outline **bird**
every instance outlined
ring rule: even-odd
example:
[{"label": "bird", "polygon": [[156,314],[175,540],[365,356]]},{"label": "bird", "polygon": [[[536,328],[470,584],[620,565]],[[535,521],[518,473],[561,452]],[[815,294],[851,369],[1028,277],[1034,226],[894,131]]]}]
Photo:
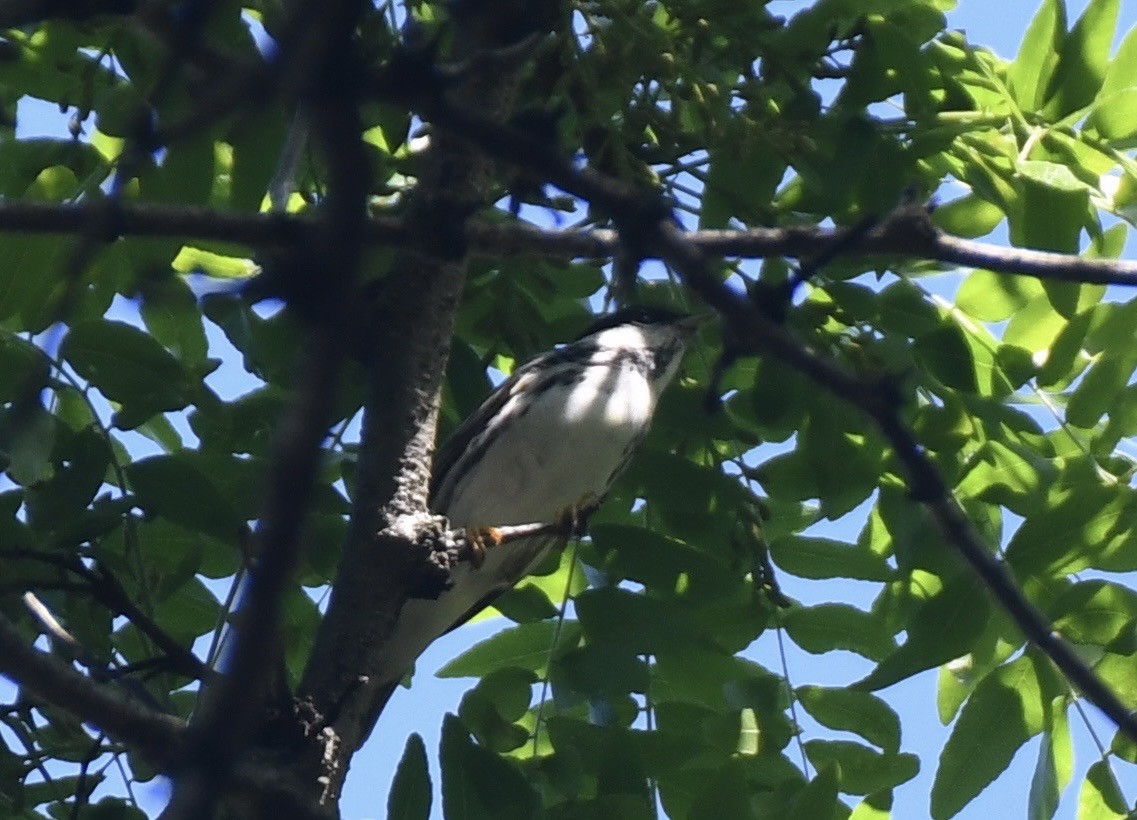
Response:
[{"label": "bird", "polygon": [[[676,374],[701,318],[656,308],[633,307],[605,315],[574,341],[542,354],[516,369],[456,430],[436,456],[431,484],[431,512],[445,516],[451,526],[475,529],[578,519],[598,506],[645,437],[662,394]],[[532,571],[566,538],[554,534],[522,538],[487,548],[480,562],[464,561],[452,569],[449,586],[435,599],[409,598],[402,607],[375,674],[379,710],[422,652],[437,638],[468,621]]]}]

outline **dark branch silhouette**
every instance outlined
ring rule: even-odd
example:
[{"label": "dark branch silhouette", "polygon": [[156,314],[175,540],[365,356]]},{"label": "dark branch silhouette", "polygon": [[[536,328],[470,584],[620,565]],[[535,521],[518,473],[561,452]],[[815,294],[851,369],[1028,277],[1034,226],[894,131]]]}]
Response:
[{"label": "dark branch silhouette", "polygon": [[[1137,286],[1137,261],[1097,258],[1020,248],[1009,248],[953,236],[936,228],[923,208],[886,216],[871,229],[846,245],[842,242],[850,229],[810,226],[684,231],[684,239],[709,257],[758,258],[782,256],[806,259],[827,252],[835,242],[841,245],[842,255],[921,259],[1057,281]],[[275,213],[245,214],[200,207],[126,203],[81,205],[18,201],[0,202],[0,232],[67,234],[82,230],[91,223],[90,211],[105,208],[107,239],[118,237],[179,237],[186,241],[205,240],[229,242],[252,249],[278,250],[298,247],[319,223],[319,216]],[[614,257],[622,243],[618,231],[602,228],[575,230],[542,229],[527,223],[486,223],[474,219],[452,228],[474,257],[503,258],[524,254],[562,259]],[[407,248],[431,241],[429,236],[421,236],[400,217],[377,215],[369,217],[362,228],[365,243]],[[659,256],[651,247],[643,249],[649,259]]]}]

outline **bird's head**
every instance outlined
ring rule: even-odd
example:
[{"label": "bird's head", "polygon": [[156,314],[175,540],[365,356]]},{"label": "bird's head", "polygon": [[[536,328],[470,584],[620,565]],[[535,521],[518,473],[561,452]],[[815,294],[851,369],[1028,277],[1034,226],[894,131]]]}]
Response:
[{"label": "bird's head", "polygon": [[600,318],[572,344],[592,346],[600,354],[609,354],[619,357],[626,356],[644,365],[657,394],[663,390],[678,371],[682,357],[702,318],[659,308],[634,307],[620,310]]}]

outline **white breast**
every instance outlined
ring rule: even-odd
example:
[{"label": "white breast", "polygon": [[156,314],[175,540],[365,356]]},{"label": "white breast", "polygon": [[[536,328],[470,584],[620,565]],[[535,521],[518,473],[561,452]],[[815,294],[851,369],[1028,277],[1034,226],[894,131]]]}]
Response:
[{"label": "white breast", "polygon": [[445,511],[453,524],[461,526],[483,526],[555,521],[568,507],[596,500],[623,459],[627,449],[640,437],[651,419],[655,401],[648,379],[629,362],[620,367],[598,366],[585,369],[583,378],[567,392],[563,386],[545,390],[510,427],[508,434],[500,437],[485,452],[480,463],[462,481]]}]

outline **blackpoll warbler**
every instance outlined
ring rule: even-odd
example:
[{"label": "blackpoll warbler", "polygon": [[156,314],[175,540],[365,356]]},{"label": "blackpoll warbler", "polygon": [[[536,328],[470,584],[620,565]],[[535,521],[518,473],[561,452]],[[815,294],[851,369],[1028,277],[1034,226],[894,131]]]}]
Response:
[{"label": "blackpoll warbler", "polygon": [[[678,370],[683,353],[694,332],[696,319],[657,309],[633,308],[605,316],[576,341],[541,355],[514,371],[458,429],[437,455],[431,491],[431,510],[446,516],[453,527],[485,527],[558,522],[568,513],[585,512],[598,505],[645,436],[660,396]],[[481,565],[464,562],[452,572],[452,585],[435,600],[408,599],[386,647],[384,662],[376,683],[385,688],[399,680],[434,639],[462,624],[533,570],[562,539],[555,535],[514,540],[489,548]]]}]

